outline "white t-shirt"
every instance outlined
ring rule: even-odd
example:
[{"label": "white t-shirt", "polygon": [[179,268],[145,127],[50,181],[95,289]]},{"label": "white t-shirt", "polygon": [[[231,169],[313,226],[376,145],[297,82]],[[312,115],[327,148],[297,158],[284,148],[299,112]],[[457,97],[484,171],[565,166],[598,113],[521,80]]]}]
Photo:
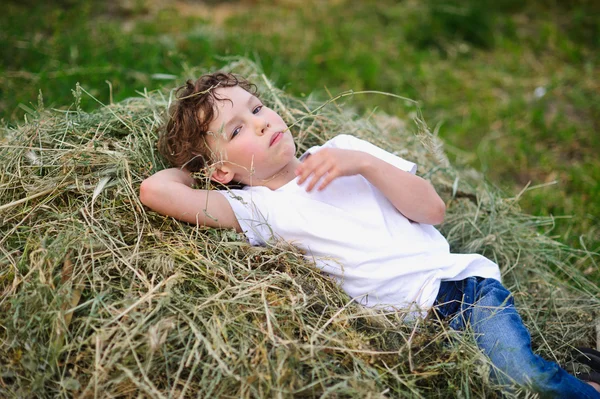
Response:
[{"label": "white t-shirt", "polygon": [[[243,231],[252,245],[261,245],[282,239],[304,250],[306,258],[314,260],[318,267],[336,279],[347,294],[363,305],[374,307],[396,308],[425,311],[432,306],[437,295],[441,280],[461,280],[470,276],[500,279],[499,266],[479,254],[451,254],[446,239],[431,225],[412,222],[402,215],[381,192],[360,175],[336,178],[324,191],[313,190],[309,194],[295,179],[275,191],[264,187],[249,187],[222,193],[229,201]],[[323,145],[310,148],[304,156],[315,153],[323,148],[338,148],[364,151],[405,171],[416,174],[416,165],[355,137],[347,135],[339,135]]]}]

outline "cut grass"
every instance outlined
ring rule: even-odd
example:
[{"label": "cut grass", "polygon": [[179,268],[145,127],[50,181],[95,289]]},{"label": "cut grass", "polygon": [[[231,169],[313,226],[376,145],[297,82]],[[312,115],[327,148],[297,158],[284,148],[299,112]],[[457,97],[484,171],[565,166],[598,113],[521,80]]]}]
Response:
[{"label": "cut grass", "polygon": [[[161,124],[168,99],[167,92],[153,92],[86,112],[75,106],[67,112],[36,108],[26,123],[4,132],[6,143],[0,150],[0,218],[0,364],[0,394],[5,397],[133,396],[160,397],[326,397],[496,397],[499,393],[488,377],[490,365],[474,345],[472,336],[449,331],[446,325],[433,320],[405,323],[402,312],[376,312],[352,303],[343,292],[290,245],[252,248],[235,232],[190,226],[145,210],[137,198],[140,181],[166,165],[155,151],[156,127]],[[264,101],[289,120],[300,151],[340,133],[354,134],[419,163],[422,176],[431,180],[448,204],[447,219],[442,228],[455,252],[479,252],[497,261],[532,334],[534,346],[544,357],[567,363],[571,346],[591,346],[595,336],[593,316],[600,308],[600,288],[574,267],[571,257],[583,258],[588,265],[598,261],[598,255],[575,250],[535,232],[553,220],[523,215],[515,199],[505,198],[472,170],[454,169],[424,122],[418,119],[416,132],[397,118],[378,113],[363,117],[332,104],[311,115],[322,104],[311,99],[302,101],[277,90],[257,66],[242,59],[228,66],[258,84]],[[519,397],[520,391],[503,393],[508,397]],[[90,96],[76,87],[76,96]]]}]

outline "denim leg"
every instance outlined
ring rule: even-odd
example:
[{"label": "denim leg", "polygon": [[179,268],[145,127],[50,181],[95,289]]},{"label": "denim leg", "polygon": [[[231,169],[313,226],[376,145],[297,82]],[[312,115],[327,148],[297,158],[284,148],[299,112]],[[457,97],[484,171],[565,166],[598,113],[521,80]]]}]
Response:
[{"label": "denim leg", "polygon": [[470,324],[479,347],[490,359],[495,368],[491,376],[501,384],[514,384],[526,387],[547,397],[564,398],[600,398],[600,394],[588,384],[567,373],[555,363],[543,359],[532,352],[530,335],[517,312],[510,292],[497,280],[473,277],[457,282],[443,282],[436,301],[438,313],[444,317],[451,317],[450,327],[457,330],[463,330]]}]

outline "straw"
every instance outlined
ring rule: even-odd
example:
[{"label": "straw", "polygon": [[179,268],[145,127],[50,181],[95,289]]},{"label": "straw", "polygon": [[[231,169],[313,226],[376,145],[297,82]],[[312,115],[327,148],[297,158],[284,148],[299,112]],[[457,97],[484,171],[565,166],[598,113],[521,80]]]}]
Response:
[{"label": "straw", "polygon": [[[0,385],[0,396],[7,397],[292,397],[494,397],[498,393],[488,377],[490,366],[475,346],[472,335],[456,333],[434,320],[406,323],[402,311],[377,311],[357,305],[292,245],[252,248],[234,231],[202,228],[163,217],[143,207],[137,196],[141,180],[167,166],[155,149],[157,127],[163,123],[169,95],[162,92],[147,92],[119,103],[103,105],[89,114],[75,106],[67,110],[33,110],[24,124],[4,131],[5,140],[0,151]],[[449,206],[446,221],[441,228],[455,252],[479,252],[499,263],[533,338],[534,346],[543,356],[565,362],[572,346],[595,346],[595,317],[599,308],[600,291],[579,271],[598,262],[597,254],[580,252],[555,242],[540,229],[551,233],[552,219],[523,215],[515,199],[507,198],[475,172],[455,169],[443,154],[443,145],[428,129],[424,121],[406,122],[377,112],[367,117],[353,114],[349,105],[335,104],[292,98],[273,86],[256,65],[238,58],[226,68],[249,77],[263,91],[262,99],[284,116],[297,140],[299,152],[341,133],[356,135],[419,164],[419,173],[432,181]],[[88,92],[77,86],[75,103]],[[573,266],[575,259],[585,259],[585,265]],[[505,393],[507,397],[519,396],[517,391]]]}]

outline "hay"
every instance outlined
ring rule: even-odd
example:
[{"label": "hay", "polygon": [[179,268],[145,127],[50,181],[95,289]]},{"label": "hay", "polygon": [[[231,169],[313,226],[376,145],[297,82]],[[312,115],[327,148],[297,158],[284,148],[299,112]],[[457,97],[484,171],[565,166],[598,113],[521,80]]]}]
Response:
[{"label": "hay", "polygon": [[[458,334],[435,322],[402,323],[402,313],[380,313],[355,305],[334,283],[301,257],[294,247],[252,248],[235,232],[194,227],[146,210],[137,199],[140,181],[166,166],[155,150],[156,128],[161,123],[170,93],[152,92],[87,113],[77,108],[80,97],[89,94],[77,86],[75,104],[69,111],[45,110],[41,104],[20,127],[5,130],[1,152],[0,189],[0,397],[102,396],[149,397],[495,397],[496,389],[487,378],[489,366],[468,335]],[[274,87],[255,65],[239,59],[228,67],[258,83],[263,99],[289,122],[300,120],[293,128],[300,151],[341,133],[357,135],[419,163],[421,174],[432,180],[448,204],[447,220],[442,227],[455,251],[481,252],[499,263],[533,336],[535,348],[548,358],[565,362],[571,345],[594,345],[593,314],[598,312],[600,291],[571,266],[573,257],[592,263],[597,255],[573,251],[536,232],[536,227],[551,225],[552,220],[522,215],[515,199],[504,198],[473,172],[456,170],[448,162],[438,141],[418,119],[416,135],[397,119],[383,115],[357,116],[335,102],[314,115],[309,113],[321,103],[293,99]]]}]

